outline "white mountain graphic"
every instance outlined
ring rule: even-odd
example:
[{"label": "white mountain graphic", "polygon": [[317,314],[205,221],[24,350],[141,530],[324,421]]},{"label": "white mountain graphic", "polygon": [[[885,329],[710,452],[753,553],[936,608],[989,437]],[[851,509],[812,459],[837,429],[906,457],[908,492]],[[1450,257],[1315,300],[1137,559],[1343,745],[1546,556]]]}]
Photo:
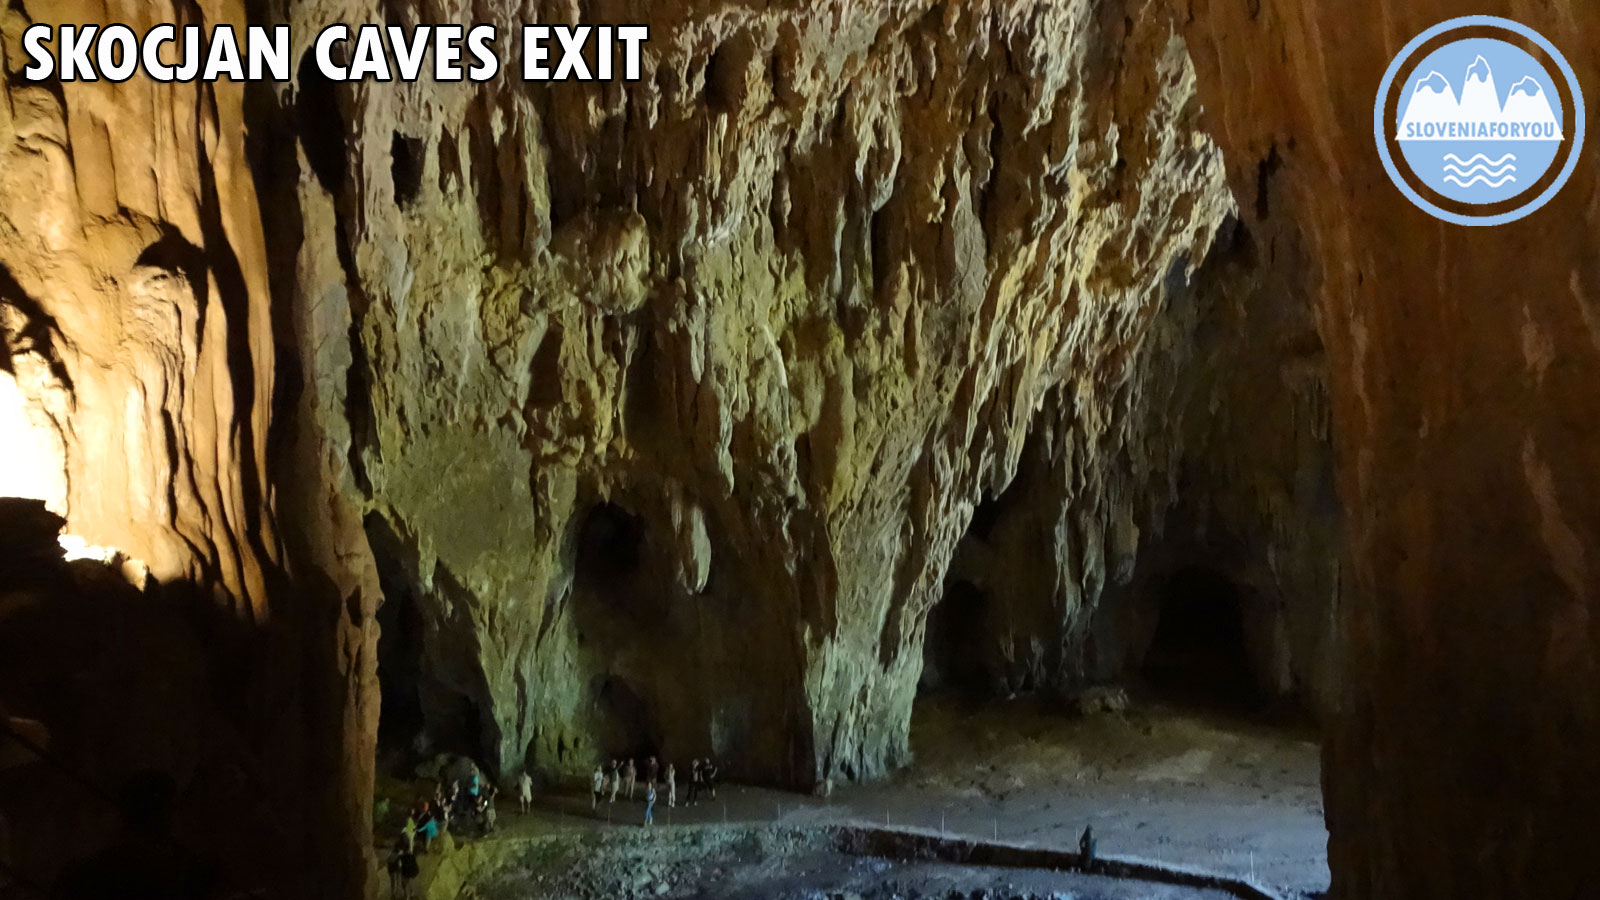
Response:
[{"label": "white mountain graphic", "polygon": [[1473,120],[1498,118],[1502,111],[1499,96],[1492,72],[1486,60],[1480,54],[1466,72],[1465,83],[1460,96],[1459,110],[1462,115]]},{"label": "white mountain graphic", "polygon": [[1523,121],[1555,124],[1558,136],[1560,124],[1556,118],[1540,84],[1529,75],[1512,87],[1502,112],[1502,118],[1507,121]]},{"label": "white mountain graphic", "polygon": [[1491,68],[1483,56],[1479,55],[1467,70],[1459,99],[1446,78],[1437,71],[1431,71],[1415,83],[1410,100],[1402,114],[1397,138],[1401,141],[1442,140],[1548,141],[1562,139],[1560,124],[1538,80],[1531,76],[1524,77],[1513,86],[1502,109]]}]

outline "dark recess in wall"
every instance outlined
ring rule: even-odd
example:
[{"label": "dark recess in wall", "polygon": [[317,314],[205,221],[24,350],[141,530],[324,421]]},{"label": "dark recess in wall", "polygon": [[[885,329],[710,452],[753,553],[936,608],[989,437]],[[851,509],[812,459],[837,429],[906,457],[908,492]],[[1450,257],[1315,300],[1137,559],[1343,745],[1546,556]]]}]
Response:
[{"label": "dark recess in wall", "polygon": [[959,579],[948,582],[944,597],[930,611],[923,650],[923,671],[918,693],[950,692],[983,696],[992,692],[994,686],[979,650],[981,636],[984,629],[988,599],[984,592],[970,581]]},{"label": "dark recess in wall", "polygon": [[381,633],[379,644],[379,674],[381,697],[379,736],[381,746],[405,747],[424,729],[425,723],[419,688],[423,673],[423,624],[418,601],[413,592],[393,583],[393,579],[379,577],[386,595],[377,615]]},{"label": "dark recess in wall", "polygon": [[[409,573],[416,568],[416,549],[379,514],[370,512],[363,521],[385,598],[376,615],[381,630],[377,649],[380,697],[379,749],[406,772],[425,758],[441,752],[459,754],[484,763],[493,761],[486,752],[486,721],[476,700],[458,687],[430,673],[423,590]],[[446,593],[459,590],[442,567],[434,572],[434,589]]]},{"label": "dark recess in wall", "polygon": [[1151,644],[1146,652],[1141,673],[1147,686],[1164,699],[1181,705],[1237,712],[1255,711],[1264,699],[1248,658],[1241,587],[1224,574],[1207,566],[1191,565],[1173,572],[1158,588],[1159,619]]},{"label": "dark recess in wall", "polygon": [[641,761],[647,757],[660,755],[658,732],[647,702],[622,678],[615,676],[602,676],[595,690],[595,705],[601,719],[602,753],[621,758],[631,758]]},{"label": "dark recess in wall", "polygon": [[590,510],[579,532],[575,570],[575,581],[579,588],[591,591],[599,600],[627,607],[637,600],[634,582],[642,567],[645,536],[644,521],[615,503],[602,502]]},{"label": "dark recess in wall", "polygon": [[391,148],[391,171],[396,203],[403,210],[410,208],[420,194],[426,159],[426,146],[425,141],[394,132]]},{"label": "dark recess in wall", "polygon": [[322,187],[331,194],[338,195],[345,178],[345,122],[337,97],[337,86],[325,76],[317,65],[312,50],[308,50],[303,56],[298,69],[297,88],[295,106],[299,137],[309,164]]}]

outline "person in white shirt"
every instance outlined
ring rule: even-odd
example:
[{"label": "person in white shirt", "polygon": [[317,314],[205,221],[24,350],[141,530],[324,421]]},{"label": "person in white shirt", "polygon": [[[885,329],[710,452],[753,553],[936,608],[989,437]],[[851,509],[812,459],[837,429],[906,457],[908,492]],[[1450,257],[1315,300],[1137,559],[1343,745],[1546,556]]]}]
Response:
[{"label": "person in white shirt", "polygon": [[518,775],[517,783],[519,807],[522,814],[526,814],[530,811],[532,796],[532,780],[530,775],[525,771]]}]

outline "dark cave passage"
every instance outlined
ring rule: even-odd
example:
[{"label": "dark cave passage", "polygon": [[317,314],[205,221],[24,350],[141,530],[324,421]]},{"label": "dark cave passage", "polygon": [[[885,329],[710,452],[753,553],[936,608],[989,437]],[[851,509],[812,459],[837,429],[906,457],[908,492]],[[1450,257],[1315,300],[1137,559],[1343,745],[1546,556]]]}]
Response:
[{"label": "dark cave passage", "polygon": [[422,620],[415,597],[409,591],[395,590],[385,583],[385,599],[376,616],[381,630],[378,648],[380,691],[380,707],[379,742],[386,746],[406,746],[424,729],[425,723],[419,688],[422,672]]},{"label": "dark cave passage", "polygon": [[599,746],[602,755],[642,760],[652,756],[659,756],[661,743],[659,731],[647,702],[628,682],[618,676],[600,676],[594,687],[595,709],[600,727]]},{"label": "dark cave passage", "polygon": [[409,209],[420,193],[426,162],[426,144],[423,140],[394,132],[391,149],[391,172],[396,204],[402,209]]},{"label": "dark cave passage", "polygon": [[968,580],[958,579],[948,583],[944,597],[930,610],[923,650],[923,668],[918,687],[918,694],[947,693],[969,695],[975,697],[987,696],[992,690],[991,678],[980,651],[980,637],[985,626],[988,598],[981,589]]},{"label": "dark cave passage", "polygon": [[380,516],[368,515],[365,525],[377,566],[384,597],[376,616],[380,631],[377,649],[380,696],[379,751],[407,767],[439,753],[459,754],[477,760],[488,759],[485,746],[486,722],[477,700],[435,677],[428,666],[427,627],[423,613],[425,599],[408,575],[405,560],[410,558],[407,547]]},{"label": "dark cave passage", "polygon": [[425,667],[424,626],[418,597],[413,592],[388,584],[385,578],[385,600],[377,615],[381,631],[378,647],[380,697],[379,748],[412,762],[440,753],[458,754],[477,760],[486,760],[484,740],[486,722],[476,700],[430,676]]},{"label": "dark cave passage", "polygon": [[1161,698],[1175,704],[1233,712],[1255,712],[1265,700],[1251,664],[1246,635],[1244,598],[1241,587],[1223,573],[1199,564],[1176,570],[1157,587],[1158,622],[1139,671],[1146,688]]},{"label": "dark cave passage", "polygon": [[618,503],[601,499],[578,520],[573,563],[573,608],[583,650],[586,713],[593,752],[603,759],[633,757],[640,760],[659,753],[664,737],[653,704],[660,687],[656,679],[666,677],[674,656],[660,638],[665,619],[670,615],[669,590],[657,576],[660,565],[652,556],[646,519]]},{"label": "dark cave passage", "polygon": [[640,597],[638,579],[643,567],[645,536],[644,521],[617,504],[602,502],[593,507],[584,520],[578,534],[574,574],[576,587],[581,592],[590,592],[599,600],[624,606],[634,605]]},{"label": "dark cave passage", "polygon": [[339,104],[338,86],[327,77],[316,63],[313,52],[307,49],[299,64],[295,105],[297,130],[308,162],[320,185],[331,194],[337,194],[345,182],[344,114]]}]

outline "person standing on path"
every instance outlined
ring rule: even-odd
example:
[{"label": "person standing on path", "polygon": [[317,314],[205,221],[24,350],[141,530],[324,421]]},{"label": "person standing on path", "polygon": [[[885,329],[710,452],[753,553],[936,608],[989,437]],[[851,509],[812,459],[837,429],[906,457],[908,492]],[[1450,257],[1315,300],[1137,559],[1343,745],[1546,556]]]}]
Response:
[{"label": "person standing on path", "polygon": [[530,812],[532,795],[532,780],[530,774],[524,771],[519,774],[517,781],[519,808],[521,813],[525,815]]},{"label": "person standing on path", "polygon": [[712,759],[708,758],[704,761],[702,768],[702,775],[705,787],[712,799],[716,799],[716,780],[718,773],[718,769]]},{"label": "person standing on path", "polygon": [[656,756],[649,756],[645,766],[645,776],[647,783],[654,785],[659,783],[659,765]]},{"label": "person standing on path", "polygon": [[606,783],[606,779],[602,765],[598,763],[592,777],[592,796],[591,811],[596,810],[601,799],[605,791]]},{"label": "person standing on path", "polygon": [[688,793],[685,806],[693,806],[697,804],[703,776],[701,760],[695,757],[691,763]]},{"label": "person standing on path", "polygon": [[676,807],[676,790],[675,769],[673,764],[669,763],[666,768],[665,777],[665,783],[667,791],[667,797],[669,810]]},{"label": "person standing on path", "polygon": [[427,852],[433,840],[439,836],[441,831],[441,819],[430,807],[428,801],[423,801],[421,813],[418,822],[418,833],[423,837],[423,852]]},{"label": "person standing on path", "polygon": [[478,801],[477,818],[481,836],[486,836],[493,832],[496,825],[497,811],[493,796],[488,792],[484,792]]},{"label": "person standing on path", "polygon": [[418,826],[416,814],[408,811],[406,820],[402,828],[402,834],[405,844],[405,848],[414,853],[415,851],[415,840],[418,830]]},{"label": "person standing on path", "polygon": [[455,819],[463,815],[465,808],[461,790],[461,782],[457,780],[452,782],[444,805],[440,811],[440,830],[447,830]]},{"label": "person standing on path", "polygon": [[409,899],[413,897],[415,892],[415,881],[420,873],[420,867],[415,853],[408,849],[402,851],[399,856],[399,867],[400,885],[402,889],[402,896]]},{"label": "person standing on path", "polygon": [[614,760],[612,762],[610,781],[610,793],[609,802],[615,803],[622,784],[622,767],[618,761]]},{"label": "person standing on path", "polygon": [[637,777],[637,770],[634,759],[630,757],[626,760],[624,768],[624,776],[627,798],[631,802],[634,797]]},{"label": "person standing on path", "polygon": [[653,807],[657,798],[656,785],[652,782],[646,785],[645,802],[644,826],[651,826],[653,823]]},{"label": "person standing on path", "polygon": [[387,865],[390,879],[390,896],[394,898],[404,898],[408,900],[413,897],[414,882],[421,871],[413,849],[402,843],[397,843]]}]

